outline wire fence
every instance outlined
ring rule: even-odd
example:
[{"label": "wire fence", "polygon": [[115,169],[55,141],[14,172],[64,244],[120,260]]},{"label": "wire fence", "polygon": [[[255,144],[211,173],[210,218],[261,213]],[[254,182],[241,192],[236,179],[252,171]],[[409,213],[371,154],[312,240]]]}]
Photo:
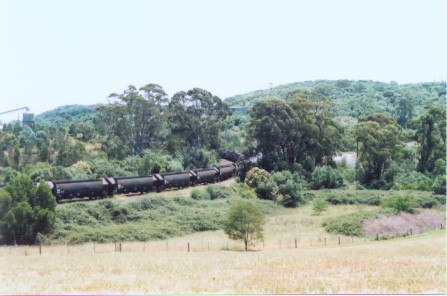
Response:
[{"label": "wire fence", "polygon": [[[110,243],[97,243],[93,242],[77,245],[43,245],[21,246],[0,246],[0,256],[45,256],[62,255],[85,254],[139,253],[180,252],[208,252],[231,251],[243,251],[245,248],[243,242],[230,240],[226,238],[202,239],[182,239],[177,238],[172,240],[139,242],[123,242],[119,241]],[[270,250],[295,249],[324,248],[368,243],[375,240],[387,239],[392,237],[384,237],[377,233],[375,237],[326,236],[314,237],[304,237],[273,239],[263,241],[250,246],[249,250],[255,251]],[[418,235],[422,233],[436,229],[445,229],[443,224],[436,227],[416,230],[411,230],[404,234],[400,234],[396,233],[395,237]]]}]

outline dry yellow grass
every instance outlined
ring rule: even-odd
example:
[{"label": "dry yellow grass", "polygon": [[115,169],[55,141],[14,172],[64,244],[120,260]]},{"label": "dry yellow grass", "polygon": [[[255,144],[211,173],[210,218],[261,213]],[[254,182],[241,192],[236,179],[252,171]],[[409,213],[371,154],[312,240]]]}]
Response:
[{"label": "dry yellow grass", "polygon": [[295,249],[271,249],[255,252],[221,251],[202,252],[170,251],[147,252],[99,253],[88,252],[83,253],[59,255],[2,256],[0,263],[0,293],[13,294],[25,294],[116,293],[122,294],[149,293],[442,293],[446,293],[445,284],[445,232],[437,231],[409,238],[352,245]]},{"label": "dry yellow grass", "polygon": [[[270,218],[266,226],[266,245],[258,244],[252,252],[241,252],[242,245],[236,242],[229,242],[222,231],[198,233],[165,241],[142,243],[123,243],[123,252],[114,252],[114,244],[96,245],[96,254],[92,244],[71,247],[61,246],[43,247],[41,256],[38,247],[0,248],[0,294],[80,294],[193,293],[235,293],[239,294],[274,293],[446,293],[446,234],[442,229],[411,237],[385,241],[373,242],[357,239],[353,242],[348,238],[344,238],[342,245],[338,246],[336,237],[329,237],[319,225],[324,218],[360,210],[357,206],[331,207],[323,217],[311,216],[311,208],[307,206],[296,209],[283,209]],[[322,243],[322,237],[328,237],[328,246]],[[299,237],[298,248],[294,247],[294,240]],[[190,242],[191,252],[187,252],[187,242]],[[224,251],[228,246],[231,251]]]}]

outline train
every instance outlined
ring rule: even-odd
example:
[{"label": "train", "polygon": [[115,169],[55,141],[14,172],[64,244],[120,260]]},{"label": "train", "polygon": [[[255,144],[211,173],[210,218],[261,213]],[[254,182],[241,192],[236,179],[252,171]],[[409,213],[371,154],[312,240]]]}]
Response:
[{"label": "train", "polygon": [[237,171],[237,165],[232,162],[227,164],[213,167],[194,169],[182,172],[174,172],[158,173],[146,176],[138,176],[106,177],[100,179],[88,180],[74,180],[46,181],[49,186],[58,203],[68,200],[89,198],[91,200],[112,197],[116,194],[141,194],[151,192],[159,192],[170,189],[183,188],[200,184],[216,183],[226,180],[235,176]]}]

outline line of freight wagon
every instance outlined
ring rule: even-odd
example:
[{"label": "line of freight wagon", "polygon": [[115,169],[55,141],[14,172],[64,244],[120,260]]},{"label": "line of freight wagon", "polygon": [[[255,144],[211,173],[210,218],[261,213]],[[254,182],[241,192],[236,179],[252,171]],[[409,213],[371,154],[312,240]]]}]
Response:
[{"label": "line of freight wagon", "polygon": [[[115,177],[109,177],[93,180],[74,180],[52,181],[47,181],[58,203],[64,200],[76,198],[86,198],[93,199],[111,197],[115,194],[145,193],[155,191],[159,192],[171,188],[183,188],[200,184],[204,184],[220,182],[235,176],[237,168],[234,163],[207,168],[195,169],[184,172],[177,172],[159,173],[147,176]],[[4,186],[4,184],[0,184],[0,188]]]}]

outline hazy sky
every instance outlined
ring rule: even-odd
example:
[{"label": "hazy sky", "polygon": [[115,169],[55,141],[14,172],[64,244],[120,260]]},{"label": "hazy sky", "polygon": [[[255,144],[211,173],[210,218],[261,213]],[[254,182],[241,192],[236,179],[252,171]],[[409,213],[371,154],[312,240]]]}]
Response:
[{"label": "hazy sky", "polygon": [[[130,84],[140,87],[148,83],[159,83],[171,97],[177,91],[201,87],[222,98],[275,85],[314,79],[365,79],[389,82],[393,80],[400,83],[445,80],[447,76],[447,1],[443,0],[370,0],[366,0],[246,1],[242,0],[202,1],[92,1],[0,1],[0,112],[24,106],[30,107],[32,112],[37,114],[62,105],[105,103],[108,95],[113,92],[121,93]],[[8,116],[0,116],[0,120],[7,121]]]}]

